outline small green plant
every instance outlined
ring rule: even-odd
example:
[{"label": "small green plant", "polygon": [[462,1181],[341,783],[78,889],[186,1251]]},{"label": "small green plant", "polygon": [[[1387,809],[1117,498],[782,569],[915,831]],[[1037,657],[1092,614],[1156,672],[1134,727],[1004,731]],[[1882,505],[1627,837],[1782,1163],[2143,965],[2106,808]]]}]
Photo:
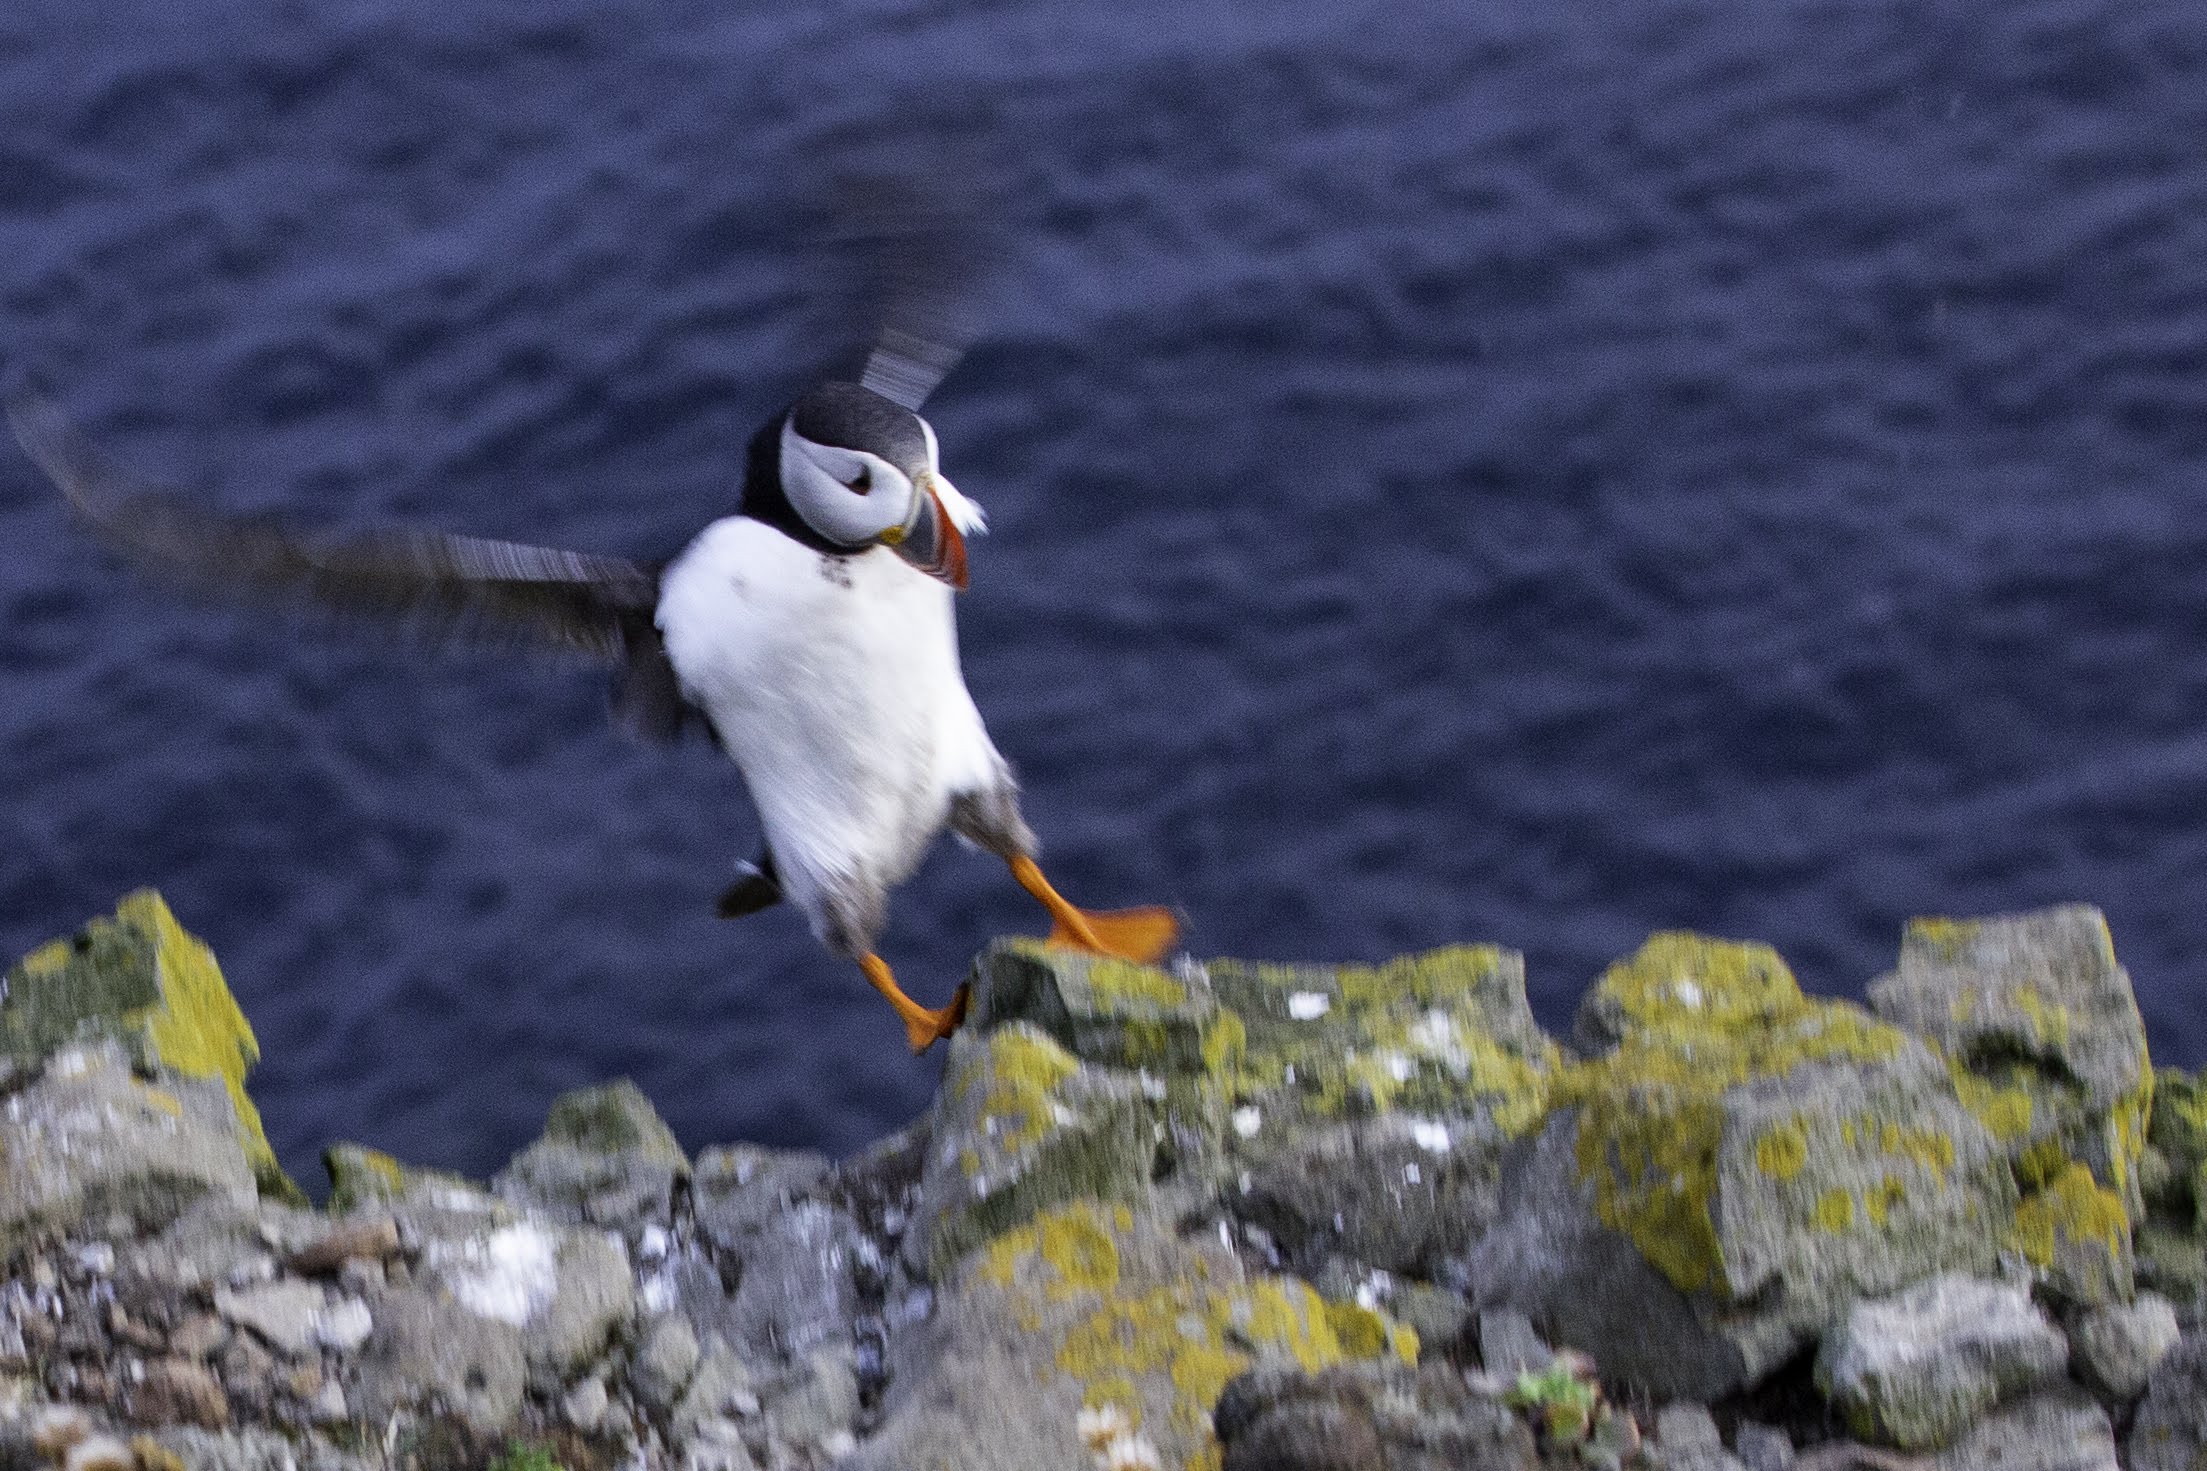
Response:
[{"label": "small green plant", "polygon": [[1521,1373],[1505,1396],[1506,1403],[1530,1416],[1547,1448],[1572,1453],[1591,1471],[1616,1471],[1640,1450],[1638,1426],[1629,1413],[1605,1402],[1590,1359],[1566,1349],[1545,1371]]},{"label": "small green plant", "polygon": [[548,1449],[538,1446],[528,1446],[517,1440],[509,1442],[505,1452],[491,1461],[486,1471],[567,1471]]}]

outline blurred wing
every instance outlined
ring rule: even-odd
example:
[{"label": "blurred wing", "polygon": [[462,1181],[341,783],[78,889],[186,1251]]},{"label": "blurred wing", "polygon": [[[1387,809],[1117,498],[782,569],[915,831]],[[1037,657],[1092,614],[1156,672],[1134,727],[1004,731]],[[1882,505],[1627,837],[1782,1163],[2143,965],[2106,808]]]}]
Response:
[{"label": "blurred wing", "polygon": [[627,560],[478,538],[398,530],[326,538],[299,532],[268,518],[223,516],[140,484],[73,429],[50,403],[25,396],[8,401],[6,414],[24,448],[104,537],[154,569],[221,593],[308,599],[344,613],[380,616],[404,622],[422,634],[506,643],[529,642],[610,659],[621,657],[639,623],[648,628],[658,590],[652,570]]},{"label": "blurred wing", "polygon": [[990,214],[979,180],[988,173],[969,162],[955,170],[941,163],[929,171],[845,175],[836,182],[826,235],[866,297],[877,328],[860,380],[864,386],[916,412],[979,336],[981,324],[977,303],[989,286],[999,249],[981,224]]}]

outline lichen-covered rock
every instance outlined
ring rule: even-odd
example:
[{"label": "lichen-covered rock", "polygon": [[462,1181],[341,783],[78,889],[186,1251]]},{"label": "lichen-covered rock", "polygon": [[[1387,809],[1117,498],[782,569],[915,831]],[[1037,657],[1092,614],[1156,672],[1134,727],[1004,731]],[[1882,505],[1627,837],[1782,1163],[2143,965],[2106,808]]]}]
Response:
[{"label": "lichen-covered rock", "polygon": [[[2021,915],[1979,920],[1918,919],[1907,926],[1897,970],[1871,984],[1868,997],[1878,1014],[1931,1040],[1953,1066],[1960,1095],[2004,1144],[2023,1189],[2041,1197],[2036,1221],[2027,1223],[2014,1242],[2062,1295],[2090,1302],[2127,1298],[2130,1291],[2130,1228],[2143,1206],[2139,1169],[2154,1086],[2145,1033],[2128,976],[2117,961],[2103,917],[2089,906],[2067,906]],[[2122,1214],[2121,1226],[2110,1229],[2104,1204],[2083,1201],[2074,1181],[2049,1194],[2074,1165],[2082,1165]],[[2090,1243],[2073,1234],[2066,1249],[2044,1229],[2049,1220],[2092,1230]]]},{"label": "lichen-covered rock", "polygon": [[515,1204],[530,1206],[574,1222],[629,1227],[666,1219],[674,1180],[689,1173],[689,1161],[670,1130],[634,1083],[622,1078],[609,1084],[563,1093],[550,1108],[542,1136],[516,1156],[492,1183],[494,1192]]},{"label": "lichen-covered rock", "polygon": [[211,1194],[241,1209],[254,1199],[257,1182],[222,1080],[141,1079],[119,1042],[107,1039],[68,1045],[46,1059],[34,1082],[9,1096],[0,1117],[0,1253],[12,1251],[39,1233],[65,1233],[83,1219],[121,1213],[142,1230],[161,1230],[200,1197]]},{"label": "lichen-covered rock", "polygon": [[1857,1436],[1908,1450],[1934,1450],[1952,1443],[1990,1407],[2058,1379],[2067,1363],[2067,1345],[2061,1334],[2019,1286],[1946,1274],[1887,1298],[1854,1303],[1823,1341],[1815,1364],[1816,1381]]},{"label": "lichen-covered rock", "polygon": [[1664,933],[1606,973],[1582,1008],[1578,1034],[1609,1049],[1559,1072],[1550,1091],[1555,1109],[1541,1135],[1515,1151],[1501,1192],[1512,1208],[1473,1252],[1471,1272],[1486,1305],[1517,1305],[1596,1358],[1605,1371],[1664,1395],[1711,1400],[1753,1381],[1793,1352],[1855,1297],[1880,1295],[1939,1271],[1987,1272],[2013,1211],[2016,1187],[1990,1135],[1956,1099],[1947,1071],[1920,1041],[1846,1003],[1808,1000],[1769,948]]},{"label": "lichen-covered rock", "polygon": [[388,1294],[376,1305],[376,1328],[363,1354],[358,1376],[359,1406],[371,1420],[410,1410],[439,1410],[455,1415],[480,1435],[499,1435],[512,1427],[524,1401],[527,1369],[520,1323],[484,1313],[434,1289],[412,1289]]},{"label": "lichen-covered rock", "polygon": [[1540,1465],[1531,1429],[1497,1398],[1474,1389],[1461,1374],[1439,1364],[1413,1369],[1398,1362],[1375,1361],[1311,1372],[1277,1365],[1250,1371],[1233,1380],[1219,1399],[1213,1418],[1228,1471],[1530,1471]]},{"label": "lichen-covered rock", "polygon": [[930,1276],[945,1274],[968,1251],[1052,1206],[1076,1199],[1134,1198],[1148,1187],[1157,1140],[1147,1102],[1137,1080],[1084,1064],[1038,1026],[1016,1021],[989,1032],[970,1027],[954,1038],[936,1108],[931,1150],[922,1180],[920,1213],[909,1241],[912,1255]]},{"label": "lichen-covered rock", "polygon": [[[2001,1408],[1975,1424],[1953,1446],[1933,1459],[1927,1471],[2120,1471],[2110,1418],[2099,1405],[2072,1387],[2040,1393]],[[2136,1462],[2131,1471],[2145,1471]]]},{"label": "lichen-covered rock", "polygon": [[1263,1360],[1281,1361],[1314,1370],[1351,1359],[1416,1356],[1414,1337],[1380,1314],[1349,1303],[1329,1303],[1300,1280],[1251,1275],[1208,1233],[1182,1240],[1149,1215],[1125,1205],[1087,1201],[1043,1213],[968,1257],[940,1286],[932,1319],[891,1341],[894,1360],[883,1426],[844,1465],[855,1471],[1015,1471],[1090,1464],[1082,1416],[1116,1415],[1147,1443],[1160,1465],[1216,1468],[1218,1451],[1209,1431],[1209,1411],[1229,1379]]},{"label": "lichen-covered rock", "polygon": [[158,1081],[219,1081],[230,1101],[234,1132],[259,1183],[282,1200],[304,1201],[277,1164],[244,1079],[260,1055],[257,1042],[207,946],[182,929],[158,892],[140,889],[121,900],[113,917],[95,919],[75,935],[49,942],[21,958],[0,981],[0,1056],[21,1072],[34,1072],[59,1049],[107,1037],[122,1044],[135,1068]]},{"label": "lichen-covered rock", "polygon": [[976,960],[969,1026],[984,1031],[1012,1021],[1024,1021],[1042,1029],[1077,1057],[1109,1066],[1147,1069],[1159,1075],[1200,1071],[1218,1007],[1200,970],[1177,973],[1023,939],[997,941]]},{"label": "lichen-covered rock", "polygon": [[333,1214],[348,1214],[366,1207],[404,1206],[437,1213],[510,1217],[512,1212],[505,1203],[479,1185],[451,1172],[406,1165],[384,1152],[355,1143],[341,1142],[324,1149],[323,1162],[332,1184],[328,1207]]},{"label": "lichen-covered rock", "polygon": [[2083,1312],[2067,1331],[2077,1378],[2115,1402],[2130,1402],[2145,1392],[2153,1370],[2179,1342],[2181,1330],[2173,1305],[2157,1295],[2143,1292],[2134,1303],[2110,1305]]},{"label": "lichen-covered rock", "polygon": [[2207,1335],[2195,1333],[2186,1336],[2174,1351],[2165,1356],[2150,1377],[2148,1392],[2136,1415],[2126,1444],[2131,1471],[2207,1471]]},{"label": "lichen-covered rock", "polygon": [[2053,1295],[2078,1304],[2101,1304],[2129,1300],[2135,1287],[2134,1245],[2129,1216],[2118,1193],[2102,1185],[2083,1163],[2071,1161],[2019,1202],[2007,1241],[2030,1264]]}]

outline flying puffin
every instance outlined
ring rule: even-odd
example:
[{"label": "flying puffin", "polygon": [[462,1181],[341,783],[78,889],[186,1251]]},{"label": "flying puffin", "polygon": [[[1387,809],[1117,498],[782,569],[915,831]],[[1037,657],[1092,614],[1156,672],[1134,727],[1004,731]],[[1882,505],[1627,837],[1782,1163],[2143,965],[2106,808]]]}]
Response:
[{"label": "flying puffin", "polygon": [[615,718],[639,734],[667,740],[698,719],[738,766],[761,819],[766,849],[720,899],[719,913],[732,918],[790,899],[825,947],[855,962],[902,1019],[915,1053],[955,1031],[965,1015],[967,988],[932,1010],[907,996],[876,949],[891,889],[911,875],[943,829],[1006,861],[1015,880],[1053,916],[1052,943],[1142,962],[1159,960],[1178,936],[1168,909],[1083,912],[1060,896],[1041,871],[1010,766],[993,744],[961,675],[952,597],[968,583],[966,537],[984,530],[982,511],[941,473],[936,433],[916,410],[947,365],[910,343],[876,350],[861,381],[820,381],[750,440],[738,509],[706,526],[677,557],[660,564],[410,529],[323,538],[262,518],[230,517],[136,483],[39,398],[15,397],[6,408],[20,442],[99,532],[137,558],[216,590],[300,595],[351,612],[396,615],[438,632],[533,640],[615,664]]}]

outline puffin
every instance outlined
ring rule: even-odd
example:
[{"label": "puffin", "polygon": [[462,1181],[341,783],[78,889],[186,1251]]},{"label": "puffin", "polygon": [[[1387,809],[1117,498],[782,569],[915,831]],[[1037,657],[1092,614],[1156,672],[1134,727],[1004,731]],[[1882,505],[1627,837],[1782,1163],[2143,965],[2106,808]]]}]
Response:
[{"label": "puffin", "polygon": [[615,721],[645,738],[666,742],[699,725],[737,765],[763,828],[764,848],[719,899],[718,913],[734,919],[789,900],[827,951],[852,962],[897,1013],[915,1054],[953,1033],[966,1016],[968,985],[932,1009],[908,996],[877,949],[892,891],[912,874],[943,831],[996,858],[1052,918],[1048,943],[1143,964],[1162,960],[1179,936],[1175,915],[1162,905],[1099,913],[1075,907],[1045,877],[1012,768],[992,741],[961,673],[953,599],[969,582],[968,539],[985,531],[983,511],[942,473],[937,433],[917,409],[947,365],[911,342],[877,349],[857,378],[826,378],[800,394],[750,438],[734,511],[709,522],[675,557],[656,563],[413,528],[322,535],[275,518],[228,515],[133,479],[40,395],[13,395],[5,408],[19,441],[96,532],[141,563],[217,593],[300,598],[346,613],[383,615],[435,636],[529,643],[592,657],[613,666]]}]

